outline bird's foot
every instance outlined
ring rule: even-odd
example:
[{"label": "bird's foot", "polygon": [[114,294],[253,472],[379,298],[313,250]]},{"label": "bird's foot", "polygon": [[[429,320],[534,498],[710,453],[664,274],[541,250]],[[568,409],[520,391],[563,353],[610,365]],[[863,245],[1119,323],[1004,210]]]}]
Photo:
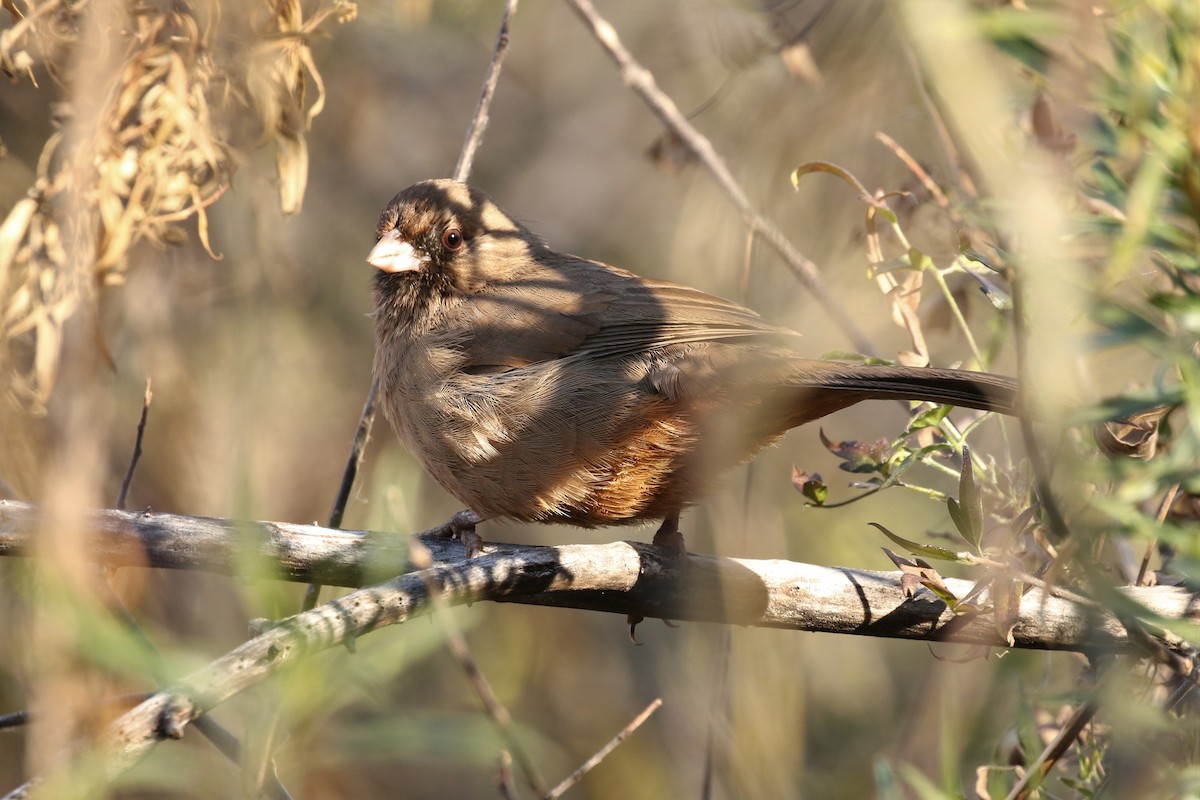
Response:
[{"label": "bird's foot", "polygon": [[675,525],[668,530],[665,523],[656,533],[651,541],[653,545],[664,548],[678,560],[678,566],[682,567],[686,562],[687,551],[684,537]]},{"label": "bird's foot", "polygon": [[481,515],[467,509],[458,512],[438,530],[439,535],[449,538],[457,538],[464,546],[467,558],[474,558],[482,553],[483,540],[476,532],[476,525],[482,521]]},{"label": "bird's foot", "polygon": [[[681,570],[685,567],[687,560],[686,543],[682,534],[678,529],[679,517],[677,512],[667,517],[653,537],[652,544],[665,549],[675,562],[676,567]],[[641,644],[636,637],[636,627],[644,620],[644,616],[637,614],[628,614],[627,619],[630,639],[635,644]],[[663,623],[669,627],[679,627],[676,623],[669,619],[663,618]]]}]

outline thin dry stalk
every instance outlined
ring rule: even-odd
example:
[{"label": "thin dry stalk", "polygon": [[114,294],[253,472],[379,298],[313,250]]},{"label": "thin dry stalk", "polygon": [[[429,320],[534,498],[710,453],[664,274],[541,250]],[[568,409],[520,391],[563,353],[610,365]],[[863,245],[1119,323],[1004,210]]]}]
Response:
[{"label": "thin dry stalk", "polygon": [[653,74],[639,63],[622,43],[613,25],[599,14],[590,0],[566,0],[591,30],[595,38],[618,66],[622,80],[641,98],[659,119],[708,170],[752,231],[761,236],[781,255],[789,269],[814,296],[818,302],[858,350],[864,353],[873,352],[873,345],[857,325],[841,303],[830,293],[816,264],[799,252],[782,231],[754,208],[748,197],[710,141],[693,126],[668,96],[659,89]]},{"label": "thin dry stalk", "polygon": [[1071,746],[1079,737],[1098,709],[1098,703],[1094,697],[1078,707],[1066,725],[1061,728],[1056,736],[1032,764],[1007,796],[1006,800],[1024,800],[1034,792],[1056,763],[1064,756]]},{"label": "thin dry stalk", "polygon": [[415,566],[432,579],[427,585],[432,610],[444,630],[448,648],[463,670],[485,711],[504,741],[507,750],[519,767],[531,789],[540,796],[547,793],[545,782],[530,756],[515,734],[511,715],[500,701],[473,656],[465,637],[456,622],[442,593],[442,587],[432,582],[433,559],[430,550],[414,537],[411,543],[412,560]]},{"label": "thin dry stalk", "polygon": [[120,490],[116,505],[120,510],[125,508],[129,490],[134,474],[142,453],[142,446],[149,408],[153,397],[151,390],[151,380],[147,378],[140,416],[136,431],[134,447]]},{"label": "thin dry stalk", "polygon": [[587,772],[594,768],[618,746],[644,723],[662,706],[663,702],[662,698],[656,698],[612,739],[606,745],[549,792],[545,794],[546,800],[556,800],[581,780]]},{"label": "thin dry stalk", "polygon": [[470,174],[476,152],[481,142],[489,121],[489,111],[494,96],[502,65],[509,43],[509,26],[512,18],[516,13],[519,0],[506,0],[503,14],[496,43],[473,119],[469,127],[453,176],[456,181],[465,182]]}]

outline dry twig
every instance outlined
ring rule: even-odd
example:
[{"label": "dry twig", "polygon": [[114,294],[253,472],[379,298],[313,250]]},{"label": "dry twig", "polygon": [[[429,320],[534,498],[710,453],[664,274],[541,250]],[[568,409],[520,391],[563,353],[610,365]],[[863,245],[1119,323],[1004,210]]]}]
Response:
[{"label": "dry twig", "polygon": [[[539,796],[545,795],[547,791],[544,779],[513,729],[512,718],[506,707],[501,703],[473,656],[465,637],[435,585],[428,585],[431,607],[445,633],[447,645],[453,657],[458,661],[488,717],[492,721],[505,743],[506,750],[521,769],[530,788]],[[414,565],[425,574],[429,574],[434,565],[430,550],[418,539],[411,539],[411,551]]]},{"label": "dry twig", "polygon": [[816,264],[799,252],[782,231],[754,208],[747,196],[709,140],[694,127],[666,94],[659,89],[652,73],[641,65],[623,45],[614,27],[599,14],[590,0],[567,0],[589,27],[596,39],[619,67],[622,80],[640,97],[660,120],[706,167],[752,231],[759,235],[782,256],[787,266],[810,292],[857,349],[864,353],[873,352],[873,346],[842,305],[828,290]]},{"label": "dry twig", "polygon": [[142,446],[149,407],[152,400],[151,381],[147,378],[140,416],[136,431],[134,446],[126,473],[123,479],[116,505],[120,509],[125,509],[129,489],[138,463],[142,453]]},{"label": "dry twig", "polygon": [[662,706],[663,702],[661,698],[656,698],[612,739],[608,743],[544,796],[548,800],[556,800],[581,780],[585,774],[596,766],[627,738],[640,727],[655,712]]}]

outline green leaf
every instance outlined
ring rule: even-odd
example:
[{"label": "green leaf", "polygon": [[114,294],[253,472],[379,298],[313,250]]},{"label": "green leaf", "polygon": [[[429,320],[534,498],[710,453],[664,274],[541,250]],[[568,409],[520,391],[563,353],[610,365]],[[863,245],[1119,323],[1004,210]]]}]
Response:
[{"label": "green leaf", "polygon": [[899,536],[895,534],[879,523],[870,522],[869,525],[875,527],[897,545],[916,555],[921,555],[931,558],[959,563],[969,563],[960,554],[950,549],[934,545],[928,545],[917,543]]},{"label": "green leaf", "polygon": [[916,247],[910,246],[908,249],[908,256],[910,265],[913,269],[920,270],[932,265],[927,255]]},{"label": "green leaf", "polygon": [[941,600],[953,611],[957,614],[958,601],[957,597],[943,584],[932,581],[923,581],[922,585],[933,593]]},{"label": "green leaf", "polygon": [[1092,318],[1103,331],[1090,337],[1089,349],[1099,350],[1123,345],[1138,344],[1149,346],[1168,338],[1167,334],[1144,315],[1132,309],[1110,302],[1095,305],[1091,313]]},{"label": "green leaf", "polygon": [[966,530],[970,524],[966,521],[966,516],[955,498],[951,497],[947,499],[948,512],[956,529],[963,538],[969,540]]},{"label": "green leaf", "polygon": [[938,405],[915,416],[909,424],[906,433],[911,433],[921,429],[932,427],[937,427],[950,413],[953,407],[948,405]]},{"label": "green leaf", "polygon": [[1178,326],[1194,334],[1200,332],[1200,297],[1177,294],[1162,293],[1154,295],[1149,299],[1151,303],[1171,316]]},{"label": "green leaf", "polygon": [[974,480],[972,463],[968,446],[963,447],[963,461],[959,485],[959,497],[957,501],[953,498],[948,499],[948,509],[955,526],[963,537],[978,553],[983,533],[983,510],[982,497],[978,490]]},{"label": "green leaf", "polygon": [[894,361],[847,351],[828,351],[820,356],[821,360],[828,361],[841,361],[872,366],[896,366]]}]

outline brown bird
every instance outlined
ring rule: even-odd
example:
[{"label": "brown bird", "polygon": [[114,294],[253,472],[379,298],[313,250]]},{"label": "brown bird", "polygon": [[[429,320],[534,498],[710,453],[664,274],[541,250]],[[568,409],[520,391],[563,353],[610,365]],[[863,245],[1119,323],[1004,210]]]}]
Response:
[{"label": "brown bird", "polygon": [[470,548],[479,546],[472,523],[497,518],[597,527],[663,520],[653,542],[684,551],[677,524],[681,510],[704,496],[722,470],[746,460],[789,429],[867,399],[925,400],[1012,414],[1016,403],[1015,382],[1002,376],[944,369],[865,365],[807,359],[794,350],[799,334],[768,323],[752,310],[687,286],[645,278],[605,264],[554,251],[475,188],[449,180],[429,180],[403,189],[383,210],[368,262],[379,269],[374,279],[376,350],[374,366],[383,412],[406,445],[441,485],[473,511],[457,516],[455,528]]}]

